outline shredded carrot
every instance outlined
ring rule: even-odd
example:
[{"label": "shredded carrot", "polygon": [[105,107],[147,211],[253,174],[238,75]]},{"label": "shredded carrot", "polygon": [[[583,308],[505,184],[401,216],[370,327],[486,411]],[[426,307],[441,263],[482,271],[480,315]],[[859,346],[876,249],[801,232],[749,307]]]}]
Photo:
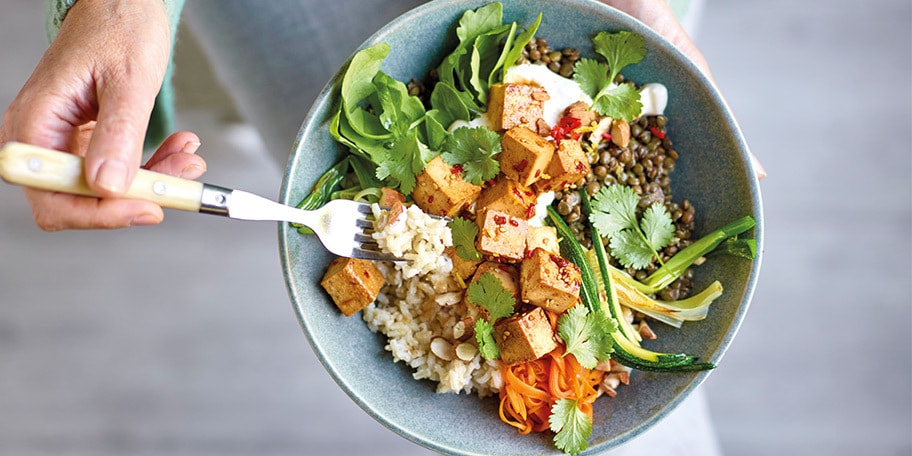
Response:
[{"label": "shredded carrot", "polygon": [[[506,423],[517,428],[522,435],[532,432],[545,432],[550,428],[549,421],[552,406],[560,399],[577,400],[580,410],[592,418],[593,412],[593,404],[598,396],[598,387],[606,372],[583,368],[572,354],[565,354],[564,346],[559,346],[554,351],[536,360],[502,367],[502,375],[504,384],[500,392],[500,418]],[[556,314],[547,312],[552,325],[556,328],[558,318]]]}]

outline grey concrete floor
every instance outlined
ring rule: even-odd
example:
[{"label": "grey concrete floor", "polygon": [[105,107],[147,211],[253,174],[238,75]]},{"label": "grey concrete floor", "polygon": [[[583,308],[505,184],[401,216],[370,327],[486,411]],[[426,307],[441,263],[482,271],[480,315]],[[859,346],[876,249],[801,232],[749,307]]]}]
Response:
[{"label": "grey concrete floor", "polygon": [[[770,175],[762,183],[767,241],[761,277],[750,312],[721,366],[707,380],[705,388],[723,450],[728,455],[912,455],[912,191],[912,8],[908,1],[822,0],[803,1],[709,0],[697,39],[754,152],[760,157]],[[19,188],[0,186],[0,455],[136,455],[427,454],[374,422],[343,394],[318,364],[297,324],[286,294],[278,261],[275,226],[170,212],[162,226],[124,231],[43,233],[35,227]],[[264,157],[259,139],[249,126],[227,121],[225,107],[205,98],[183,100],[180,126],[199,132],[210,168],[205,180],[276,196],[282,172]],[[0,107],[8,106],[45,48],[40,1],[4,0],[0,12]]]}]

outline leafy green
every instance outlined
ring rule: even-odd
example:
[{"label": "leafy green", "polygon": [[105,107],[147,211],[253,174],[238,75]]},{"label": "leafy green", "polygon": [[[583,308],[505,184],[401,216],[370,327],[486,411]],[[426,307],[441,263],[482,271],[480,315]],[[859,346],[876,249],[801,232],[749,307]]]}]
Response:
[{"label": "leafy green", "polygon": [[515,300],[512,294],[505,289],[500,279],[492,273],[486,272],[478,276],[478,279],[469,284],[466,293],[467,301],[481,307],[487,311],[490,321],[480,318],[475,322],[475,333],[481,355],[488,360],[498,359],[500,355],[493,334],[494,328],[492,322],[512,315],[514,311]]},{"label": "leafy green", "polygon": [[500,353],[493,335],[494,327],[491,323],[483,319],[478,319],[475,323],[475,337],[478,344],[479,351],[483,358],[487,360],[494,360],[500,358]]},{"label": "leafy green", "polygon": [[499,134],[484,127],[459,127],[448,138],[444,146],[445,151],[441,155],[444,161],[452,166],[461,165],[463,173],[463,179],[470,183],[478,185],[495,177],[500,171],[500,164],[494,157],[501,152],[501,139]]},{"label": "leafy green", "polygon": [[662,203],[655,203],[644,211],[642,219],[638,224],[636,210],[639,198],[630,186],[622,185],[610,185],[602,187],[592,200],[592,211],[590,219],[598,231],[610,239],[611,254],[624,266],[639,269],[645,268],[655,259],[662,261],[656,252],[669,244],[674,233],[671,217]]},{"label": "leafy green", "polygon": [[641,36],[628,31],[622,31],[617,33],[601,32],[592,39],[595,52],[605,58],[607,64],[588,58],[582,58],[574,64],[574,79],[585,93],[593,99],[592,109],[602,115],[624,120],[628,122],[638,116],[642,108],[639,93],[632,83],[614,84],[615,79],[625,66],[640,62],[646,54],[645,41]]},{"label": "leafy green", "polygon": [[569,454],[578,454],[584,451],[588,446],[588,439],[592,432],[592,422],[588,415],[579,409],[578,400],[566,399],[559,399],[552,407],[549,419],[550,429],[555,432],[554,441],[557,448]]},{"label": "leafy green", "polygon": [[439,126],[427,121],[424,106],[418,98],[409,94],[405,84],[392,78],[380,70],[382,62],[389,52],[389,44],[380,43],[355,53],[342,79],[340,91],[341,103],[339,111],[330,122],[330,132],[333,138],[345,145],[357,156],[369,161],[373,166],[362,163],[359,169],[359,180],[363,183],[369,181],[362,171],[374,167],[375,178],[388,186],[409,195],[414,187],[416,177],[437,153],[425,143],[432,138],[439,146],[443,141]]},{"label": "leafy green", "polygon": [[618,328],[616,324],[605,312],[589,312],[585,306],[579,305],[572,308],[560,316],[557,329],[558,335],[565,343],[566,353],[573,354],[581,365],[588,369],[593,369],[601,361],[607,360],[613,351],[613,338],[609,335]]},{"label": "leafy green", "polygon": [[452,234],[453,244],[456,249],[458,256],[465,260],[470,261],[480,260],[482,256],[475,246],[475,241],[479,230],[478,225],[474,222],[461,217],[455,217],[448,224]]},{"label": "leafy green", "polygon": [[594,51],[606,58],[611,72],[608,80],[613,81],[625,66],[638,63],[646,56],[646,42],[641,36],[629,31],[620,31],[615,33],[605,32],[598,33],[593,39]]},{"label": "leafy green", "polygon": [[497,276],[490,272],[485,272],[478,277],[478,279],[469,284],[466,293],[468,301],[487,310],[491,321],[496,321],[501,318],[507,317],[513,314],[515,302],[515,299],[509,291],[505,289],[501,281]]}]

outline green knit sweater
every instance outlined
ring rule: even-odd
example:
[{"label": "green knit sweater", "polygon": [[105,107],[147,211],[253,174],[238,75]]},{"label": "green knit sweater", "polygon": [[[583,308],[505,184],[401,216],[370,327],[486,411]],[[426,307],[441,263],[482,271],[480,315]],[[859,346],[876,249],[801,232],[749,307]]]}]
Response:
[{"label": "green knit sweater", "polygon": [[[146,148],[155,147],[163,141],[174,129],[174,95],[171,83],[173,60],[168,67],[162,87],[156,99],[146,136]],[[68,10],[78,0],[45,0],[46,14],[46,27],[49,41],[55,38]],[[186,0],[164,0],[171,26],[172,50],[174,45],[181,12]]]}]

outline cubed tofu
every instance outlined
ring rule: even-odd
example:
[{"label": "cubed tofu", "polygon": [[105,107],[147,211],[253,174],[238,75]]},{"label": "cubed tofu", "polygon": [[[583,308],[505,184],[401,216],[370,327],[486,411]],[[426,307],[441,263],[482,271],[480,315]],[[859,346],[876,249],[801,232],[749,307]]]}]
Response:
[{"label": "cubed tofu", "polygon": [[535,360],[556,349],[558,344],[548,318],[543,309],[538,307],[530,307],[511,316],[495,322],[494,327],[494,338],[500,352],[500,361],[508,365]]},{"label": "cubed tofu", "polygon": [[562,313],[578,303],[581,283],[581,275],[580,270],[575,264],[557,255],[540,248],[536,248],[530,252],[530,256],[521,263],[520,275],[521,301],[558,313]]},{"label": "cubed tofu", "polygon": [[488,119],[494,131],[502,131],[518,126],[534,128],[537,120],[543,117],[544,109],[544,102],[550,98],[544,88],[537,86],[522,84],[510,84],[493,84],[489,90],[488,107]]},{"label": "cubed tofu", "polygon": [[529,188],[541,178],[552,158],[555,150],[555,145],[534,131],[524,127],[516,127],[507,131],[502,138],[502,150],[499,157],[500,167],[503,174],[509,178]]},{"label": "cubed tofu", "polygon": [[384,283],[384,279],[380,271],[373,262],[368,260],[339,257],[331,262],[321,282],[322,287],[326,290],[342,313],[346,316],[350,316],[372,303],[377,297]]},{"label": "cubed tofu", "polygon": [[562,139],[559,144],[545,170],[545,178],[541,179],[534,184],[536,192],[560,191],[578,182],[590,173],[591,169],[588,159],[579,142],[571,139]]},{"label": "cubed tofu", "polygon": [[425,169],[416,177],[416,185],[411,195],[417,205],[425,212],[429,214],[453,217],[458,214],[466,204],[476,199],[481,191],[481,187],[467,182],[462,178],[461,173],[445,162],[440,155],[428,162]]},{"label": "cubed tofu", "polygon": [[455,247],[446,247],[444,250],[444,254],[450,258],[453,265],[452,271],[458,278],[464,282],[475,273],[475,272],[482,260],[466,260],[459,256]]},{"label": "cubed tofu", "polygon": [[484,255],[492,256],[504,261],[521,261],[525,253],[526,234],[528,229],[528,223],[525,219],[507,214],[490,208],[485,213],[485,217],[477,221],[479,225],[479,232],[476,242],[476,248]]},{"label": "cubed tofu", "polygon": [[536,194],[529,188],[511,179],[501,176],[496,179],[492,185],[483,188],[476,202],[475,210],[476,219],[483,219],[485,211],[492,209],[506,213],[512,216],[527,219],[534,215],[535,207],[537,201]]},{"label": "cubed tofu", "polygon": [[554,254],[560,254],[559,242],[557,237],[556,228],[552,226],[530,226],[527,231],[526,246],[526,252],[533,252],[536,248],[540,248],[548,252]]}]

